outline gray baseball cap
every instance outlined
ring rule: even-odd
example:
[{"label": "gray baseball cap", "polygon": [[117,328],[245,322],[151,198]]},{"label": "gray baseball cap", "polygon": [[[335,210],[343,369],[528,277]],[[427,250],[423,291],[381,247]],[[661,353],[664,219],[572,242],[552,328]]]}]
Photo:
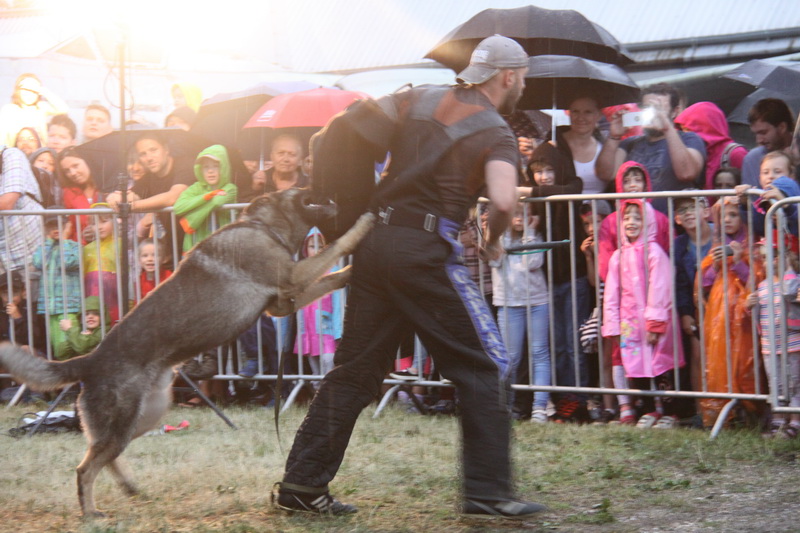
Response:
[{"label": "gray baseball cap", "polygon": [[490,79],[502,69],[513,69],[527,67],[529,63],[529,57],[521,45],[512,39],[496,34],[481,41],[472,53],[469,66],[457,75],[458,83],[480,84]]}]

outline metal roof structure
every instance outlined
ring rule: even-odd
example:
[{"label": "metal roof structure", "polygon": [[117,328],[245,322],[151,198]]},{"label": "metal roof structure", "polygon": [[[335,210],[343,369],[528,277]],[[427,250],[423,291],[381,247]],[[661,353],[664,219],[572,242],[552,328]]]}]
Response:
[{"label": "metal roof structure", "polygon": [[[447,82],[453,75],[423,56],[449,31],[484,9],[520,7],[531,3],[547,9],[575,9],[606,29],[628,48],[629,55],[638,62],[627,69],[640,84],[653,77],[664,79],[708,79],[749,59],[800,54],[800,0],[673,0],[667,3],[624,0],[297,0],[291,2],[228,0],[224,8],[211,0],[170,0],[168,7],[179,6],[188,14],[205,13],[211,32],[215,25],[231,25],[237,37],[223,44],[201,36],[182,49],[158,49],[156,38],[160,33],[147,25],[148,18],[139,17],[141,27],[131,27],[129,71],[138,110],[161,116],[169,106],[169,86],[175,81],[189,81],[201,85],[206,96],[275,79],[326,79],[322,84],[334,84],[380,96],[406,83]],[[93,27],[77,6],[82,0],[25,0],[24,5],[68,6],[79,17],[67,23],[50,9],[0,9],[0,101],[8,101],[14,77],[25,71],[37,72],[76,109],[94,100],[113,104],[113,50],[118,38],[108,27]],[[107,0],[106,4],[136,10],[144,0],[135,3]],[[175,34],[194,29],[186,20],[174,20]]]},{"label": "metal roof structure", "polygon": [[[345,2],[314,0],[295,0],[291,2],[250,2],[239,20],[243,34],[254,37],[239,53],[240,57],[246,55],[257,65],[272,65],[278,69],[303,72],[334,72],[347,73],[384,67],[430,65],[432,61],[421,58],[449,31],[483,9],[520,7],[531,3],[547,9],[575,9],[604,27],[628,47],[637,63],[635,70],[716,63],[800,52],[800,2],[796,0],[673,0],[669,2],[642,2],[611,0],[437,0],[349,0]],[[89,29],[65,25],[45,10],[13,10],[0,10],[0,57],[35,57],[86,33]],[[175,58],[167,58],[167,66],[177,67]],[[237,55],[232,49],[227,57]]]}]

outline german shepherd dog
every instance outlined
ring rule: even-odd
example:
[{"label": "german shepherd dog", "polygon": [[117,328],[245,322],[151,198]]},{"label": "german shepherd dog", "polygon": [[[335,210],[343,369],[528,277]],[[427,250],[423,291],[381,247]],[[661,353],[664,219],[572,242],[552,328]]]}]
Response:
[{"label": "german shepherd dog", "polygon": [[131,440],[156,427],[170,405],[173,367],[204,351],[223,344],[235,338],[255,322],[264,310],[275,316],[283,316],[294,312],[333,290],[343,287],[349,278],[349,268],[328,274],[340,257],[350,254],[375,223],[375,215],[366,214],[342,237],[314,256],[295,262],[292,256],[298,251],[311,227],[337,213],[335,204],[313,204],[310,190],[292,189],[259,197],[246,207],[238,221],[222,228],[200,243],[183,259],[175,273],[152,292],[108,334],[92,353],[63,362],[50,362],[8,343],[0,344],[0,362],[17,379],[38,390],[50,390],[81,381],[83,386],[77,402],[89,449],[77,469],[78,498],[84,516],[102,516],[95,507],[93,485],[100,470],[107,465],[125,492],[133,496],[138,490],[119,457]]}]

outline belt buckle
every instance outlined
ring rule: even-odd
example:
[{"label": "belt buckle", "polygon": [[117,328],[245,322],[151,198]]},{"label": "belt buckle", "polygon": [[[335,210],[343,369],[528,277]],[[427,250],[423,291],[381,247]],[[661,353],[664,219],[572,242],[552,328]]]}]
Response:
[{"label": "belt buckle", "polygon": [[426,231],[430,232],[434,232],[436,229],[437,217],[430,213],[426,213],[423,227]]},{"label": "belt buckle", "polygon": [[381,220],[381,223],[388,225],[390,221],[392,212],[393,212],[393,208],[392,207],[388,207],[379,211],[379,216]]}]

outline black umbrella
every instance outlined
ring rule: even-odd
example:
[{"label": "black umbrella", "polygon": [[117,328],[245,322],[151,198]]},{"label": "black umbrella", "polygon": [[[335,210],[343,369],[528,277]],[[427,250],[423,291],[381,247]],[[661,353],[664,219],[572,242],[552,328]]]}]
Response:
[{"label": "black umbrella", "polygon": [[728,116],[728,121],[745,124],[749,123],[747,116],[751,107],[760,100],[766,98],[775,98],[783,100],[794,110],[800,109],[800,63],[788,61],[750,60],[720,77],[725,84],[720,90],[737,92],[742,95],[737,105]]},{"label": "black umbrella", "polygon": [[[91,170],[97,186],[104,192],[110,192],[118,188],[117,177],[120,172],[127,173],[127,162],[121,154],[120,140],[121,132],[115,131],[101,137],[85,143],[77,147],[78,152],[85,158]],[[131,149],[139,138],[146,134],[156,134],[165,140],[170,150],[171,156],[193,158],[201,151],[212,143],[180,128],[168,128],[156,129],[144,127],[137,128],[128,126],[125,133],[126,152]]]},{"label": "black umbrella", "polygon": [[526,75],[526,87],[518,105],[519,109],[566,109],[572,101],[580,97],[590,97],[596,100],[600,108],[604,107],[638,101],[640,90],[636,83],[618,66],[577,57],[558,55],[539,55],[529,59],[529,69]]},{"label": "black umbrella", "polygon": [[513,39],[520,43],[529,55],[570,55],[623,66],[633,62],[622,45],[606,30],[575,10],[550,10],[531,5],[512,9],[489,9],[482,11],[446,35],[425,57],[435,60],[458,73],[468,65],[471,54],[481,40],[496,33]]},{"label": "black umbrella", "polygon": [[191,132],[210,141],[239,149],[245,159],[256,160],[262,155],[264,132],[243,130],[243,126],[260,107],[273,97],[282,94],[317,88],[321,85],[306,81],[278,82],[263,82],[242,91],[218,94],[203,101]]},{"label": "black umbrella", "polygon": [[720,77],[746,86],[754,90],[758,88],[764,88],[788,94],[797,92],[798,83],[800,83],[800,63],[788,61],[750,60]]}]

